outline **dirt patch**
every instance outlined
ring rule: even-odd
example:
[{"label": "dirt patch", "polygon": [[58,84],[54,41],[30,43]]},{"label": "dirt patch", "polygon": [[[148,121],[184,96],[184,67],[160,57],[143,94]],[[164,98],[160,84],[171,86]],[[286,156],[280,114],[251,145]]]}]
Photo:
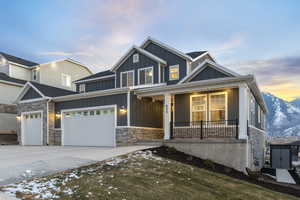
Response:
[{"label": "dirt patch", "polygon": [[258,181],[255,177],[250,177],[241,172],[231,168],[215,163],[209,160],[205,160],[180,152],[173,148],[165,147],[167,146],[162,146],[162,147],[150,149],[154,154],[165,158],[173,160],[190,165],[200,168],[203,168],[210,171],[219,173],[238,179],[245,181],[279,192],[296,196],[296,197],[300,197],[300,187],[295,185],[284,184],[273,182],[275,181],[267,176],[260,176]]}]

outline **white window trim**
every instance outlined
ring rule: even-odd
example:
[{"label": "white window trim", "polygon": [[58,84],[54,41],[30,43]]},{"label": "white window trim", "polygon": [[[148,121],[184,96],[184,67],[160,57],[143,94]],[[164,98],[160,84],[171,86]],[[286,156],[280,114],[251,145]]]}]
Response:
[{"label": "white window trim", "polygon": [[[179,74],[180,76],[179,71],[179,65],[178,64],[176,65],[169,66],[169,81],[175,80],[179,80]],[[171,68],[177,68],[178,70],[178,78],[171,78]]]},{"label": "white window trim", "polygon": [[[133,59],[133,63],[138,63],[139,61],[139,54],[138,53],[134,53],[132,59]],[[136,58],[138,59],[135,59]]]},{"label": "white window trim", "polygon": [[[149,85],[154,84],[154,68],[152,65],[151,67],[139,68],[138,71],[138,85],[141,85],[140,82],[140,72],[141,70],[145,70],[151,68],[152,70],[152,83],[149,84],[149,83],[141,84],[143,85]],[[145,79],[146,81],[146,76]]]},{"label": "white window trim", "polygon": [[[79,83],[79,93],[85,93],[86,91],[86,84],[85,83],[81,83],[80,85]],[[83,90],[80,89],[82,89],[81,86],[83,87]]]},{"label": "white window trim", "polygon": [[217,92],[215,93],[209,93],[209,101],[208,99],[209,103],[208,109],[209,115],[209,121],[213,121],[211,119],[211,96],[216,95],[220,95],[225,94],[225,121],[229,120],[228,119],[228,97],[227,92]]},{"label": "white window trim", "polygon": [[[123,88],[135,86],[135,71],[134,70],[131,70],[127,71],[121,72],[120,77],[120,88]],[[133,72],[133,85],[132,86],[128,86],[128,73],[131,73],[129,72]],[[122,76],[123,74],[127,74],[127,82],[126,87],[123,87],[122,84]]]},{"label": "white window trim", "polygon": [[207,116],[208,109],[207,105],[208,101],[207,94],[199,94],[195,95],[190,95],[190,122],[193,122],[192,117],[193,112],[192,109],[192,101],[193,97],[200,97],[204,96],[206,99],[206,103],[205,108],[206,106],[205,113],[205,120],[203,121],[207,121],[208,114]]},{"label": "white window trim", "polygon": [[[71,75],[66,74],[62,73],[61,75],[62,85],[65,87],[70,87],[71,89],[72,85],[72,80]],[[66,81],[68,78],[69,76],[70,80],[70,85],[68,85],[67,81],[65,85],[63,82],[63,78],[64,76],[67,77]]]},{"label": "white window trim", "polygon": [[211,97],[212,95],[225,94],[225,120],[228,120],[228,96],[227,92],[213,92],[215,93],[204,94],[190,95],[190,122],[194,122],[192,120],[192,112],[193,114],[192,107],[192,98],[194,97],[205,96],[206,98],[206,113],[205,115],[206,121],[211,121],[211,112],[210,114],[211,108]]}]

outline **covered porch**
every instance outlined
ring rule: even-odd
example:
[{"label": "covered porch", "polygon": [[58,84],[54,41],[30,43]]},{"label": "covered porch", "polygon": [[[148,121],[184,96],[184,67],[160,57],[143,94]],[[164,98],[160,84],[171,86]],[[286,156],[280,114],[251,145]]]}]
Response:
[{"label": "covered porch", "polygon": [[200,81],[178,85],[174,85],[166,86],[165,90],[158,88],[156,92],[155,89],[145,89],[134,92],[140,98],[147,97],[151,97],[153,101],[161,100],[164,106],[163,113],[164,140],[196,139],[200,140],[211,139],[247,139],[248,101],[248,95],[249,89],[246,83],[241,83],[240,81],[224,84],[217,83],[212,80],[208,80],[204,81]]}]

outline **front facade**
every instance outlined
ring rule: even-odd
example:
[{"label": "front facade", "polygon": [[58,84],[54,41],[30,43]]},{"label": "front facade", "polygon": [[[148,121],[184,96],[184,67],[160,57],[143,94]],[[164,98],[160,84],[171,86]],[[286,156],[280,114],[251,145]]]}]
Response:
[{"label": "front facade", "polygon": [[[87,76],[93,74],[88,68],[77,62],[70,59],[59,60],[44,64],[40,64],[17,57],[4,53],[0,52],[0,94],[1,92],[0,101],[0,134],[11,134],[9,133],[15,134],[17,127],[16,113],[17,107],[16,109],[15,101],[27,81],[33,81],[39,83],[50,85],[68,90],[77,90],[73,81]],[[2,140],[2,136],[0,135],[0,143]]]},{"label": "front facade", "polygon": [[[235,151],[241,156],[237,160],[240,164],[239,170],[246,167],[253,168],[262,166],[263,162],[265,129],[264,124],[266,108],[253,76],[249,75],[243,76],[219,65],[209,53],[205,51],[183,53],[152,38],[148,38],[140,47],[134,46],[125,53],[110,70],[104,71],[75,81],[76,87],[76,93],[62,95],[63,91],[55,92],[58,88],[51,87],[52,93],[47,95],[48,90],[41,91],[42,87],[29,83],[18,97],[19,123],[19,141],[24,145],[64,145],[87,146],[112,146],[128,144],[133,144],[137,142],[158,140],[168,142],[174,142],[199,141],[203,147],[210,148],[214,146],[225,153]],[[218,141],[212,145],[208,145],[207,141]],[[224,158],[216,159],[219,163],[225,162]],[[31,134],[29,130],[39,130]]]}]

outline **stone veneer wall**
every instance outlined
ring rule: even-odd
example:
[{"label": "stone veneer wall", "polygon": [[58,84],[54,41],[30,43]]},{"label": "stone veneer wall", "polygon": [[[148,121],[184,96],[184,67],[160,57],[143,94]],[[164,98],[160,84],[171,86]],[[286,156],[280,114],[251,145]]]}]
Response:
[{"label": "stone veneer wall", "polygon": [[137,127],[126,127],[122,128],[116,128],[116,141],[117,145],[126,145],[133,144],[140,141],[154,140],[157,139],[163,139],[164,131],[163,129],[157,128]]},{"label": "stone veneer wall", "polygon": [[61,129],[56,129],[55,126],[55,106],[54,102],[49,102],[48,107],[48,114],[49,120],[48,118],[49,128],[49,145],[61,145]]},{"label": "stone veneer wall", "polygon": [[249,141],[248,139],[249,145],[249,153],[250,157],[249,159],[250,165],[249,167],[254,170],[258,170],[262,168],[264,164],[265,156],[265,131],[249,126]]},{"label": "stone veneer wall", "polygon": [[[42,110],[43,116],[43,145],[47,145],[47,117],[48,119],[47,110],[47,100],[41,100],[41,101],[22,103],[21,103],[17,105],[18,115],[21,115],[22,112],[29,112]],[[18,121],[18,126],[17,130],[18,140],[21,145],[21,121]]]}]

